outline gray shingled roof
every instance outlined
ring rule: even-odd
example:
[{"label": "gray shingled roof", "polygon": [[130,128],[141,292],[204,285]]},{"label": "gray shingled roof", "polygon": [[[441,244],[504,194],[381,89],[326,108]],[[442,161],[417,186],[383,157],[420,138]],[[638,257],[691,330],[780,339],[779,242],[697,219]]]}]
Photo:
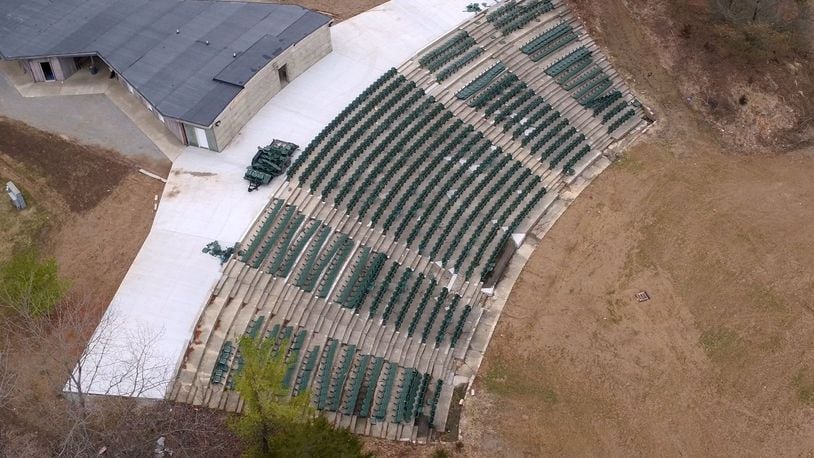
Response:
[{"label": "gray shingled roof", "polygon": [[293,5],[195,0],[0,0],[0,57],[14,59],[54,56],[99,55],[132,85],[163,115],[204,126],[210,125],[255,73],[277,55],[329,21],[327,16]]}]

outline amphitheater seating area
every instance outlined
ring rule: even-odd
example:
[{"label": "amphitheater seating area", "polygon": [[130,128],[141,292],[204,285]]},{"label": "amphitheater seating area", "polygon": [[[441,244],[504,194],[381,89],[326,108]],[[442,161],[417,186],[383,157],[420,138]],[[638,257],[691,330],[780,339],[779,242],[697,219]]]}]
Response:
[{"label": "amphitheater seating area", "polygon": [[519,243],[559,198],[598,162],[610,145],[643,127],[642,109],[582,27],[559,0],[510,0],[478,14],[401,66],[386,71],[319,132],[287,170],[287,184],[281,187],[246,235],[235,258],[228,263],[203,312],[172,391],[174,400],[238,411],[243,403],[233,386],[243,364],[237,344],[243,335],[270,340],[275,352],[282,352],[290,366],[284,382],[292,395],[309,391],[313,405],[335,423],[358,433],[403,440],[429,440],[445,430],[457,377],[465,373],[471,342],[492,332],[481,319],[490,310],[492,289]]}]

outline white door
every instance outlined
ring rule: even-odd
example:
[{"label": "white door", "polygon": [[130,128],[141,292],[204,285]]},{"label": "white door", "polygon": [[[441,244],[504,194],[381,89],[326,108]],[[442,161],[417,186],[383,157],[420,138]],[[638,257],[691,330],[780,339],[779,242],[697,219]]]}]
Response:
[{"label": "white door", "polygon": [[194,127],[195,134],[196,138],[196,142],[199,147],[205,148],[209,148],[208,140],[207,139],[205,130],[197,127]]}]

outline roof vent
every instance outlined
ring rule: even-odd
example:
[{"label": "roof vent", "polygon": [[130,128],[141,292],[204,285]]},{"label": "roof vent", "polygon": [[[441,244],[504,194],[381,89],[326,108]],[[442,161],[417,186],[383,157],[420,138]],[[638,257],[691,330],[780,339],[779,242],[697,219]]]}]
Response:
[{"label": "roof vent", "polygon": [[233,58],[236,58],[236,52],[233,52]]},{"label": "roof vent", "polygon": [[176,29],[176,34],[180,34],[180,29]]},{"label": "roof vent", "polygon": [[210,44],[209,40],[206,40],[205,43],[207,46]]}]

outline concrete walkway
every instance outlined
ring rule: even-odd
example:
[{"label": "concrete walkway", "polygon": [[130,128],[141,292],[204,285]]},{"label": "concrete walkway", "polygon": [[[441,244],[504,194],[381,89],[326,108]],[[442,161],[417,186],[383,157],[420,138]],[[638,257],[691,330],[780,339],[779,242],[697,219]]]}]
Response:
[{"label": "concrete walkway", "polygon": [[109,72],[101,71],[93,76],[85,67],[63,82],[34,83],[28,75],[24,74],[17,62],[0,60],[0,115],[19,120],[40,129],[71,137],[83,143],[103,146],[118,151],[139,165],[165,172],[169,169],[171,160],[177,158],[184,148],[159,121],[115,80],[109,78]]},{"label": "concrete walkway", "polygon": [[[117,333],[106,333],[104,328],[98,329],[94,341],[105,344],[92,347],[83,365],[85,374],[92,373],[84,384],[87,392],[159,398],[165,395],[171,376],[177,372],[199,316],[221,273],[219,261],[200,252],[204,245],[215,239],[228,246],[240,240],[282,182],[282,176],[256,192],[248,194],[242,176],[258,146],[268,144],[275,138],[294,142],[303,147],[340,111],[367,86],[389,68],[397,66],[414,55],[422,48],[473,15],[464,11],[470,0],[393,0],[336,25],[331,30],[334,51],[283,89],[248,123],[221,154],[188,146],[175,160],[152,230],[109,307],[106,317],[116,322]],[[138,379],[128,376],[117,380],[124,372],[135,346],[142,341],[150,342],[148,369],[138,373]]]}]

